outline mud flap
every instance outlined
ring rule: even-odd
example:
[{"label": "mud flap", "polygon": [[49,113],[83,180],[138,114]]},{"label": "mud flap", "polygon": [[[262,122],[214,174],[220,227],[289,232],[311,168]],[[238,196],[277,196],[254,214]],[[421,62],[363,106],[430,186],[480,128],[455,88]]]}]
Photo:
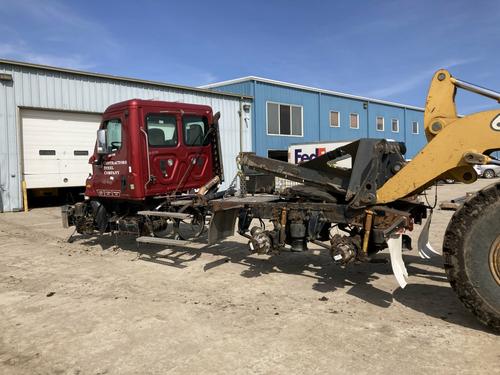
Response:
[{"label": "mud flap", "polygon": [[208,244],[211,245],[219,243],[228,237],[234,235],[235,225],[236,219],[239,212],[239,208],[234,208],[232,209],[215,211],[210,222],[209,230],[208,235]]},{"label": "mud flap", "polygon": [[392,237],[387,240],[387,245],[388,245],[393,273],[401,288],[403,288],[407,285],[406,278],[408,278],[408,274],[404,263],[402,257],[402,234],[397,234],[397,237]]},{"label": "mud flap", "polygon": [[418,239],[417,246],[420,257],[424,259],[429,259],[432,257],[440,255],[437,251],[434,250],[429,242],[429,233],[432,216],[432,210],[428,217],[424,226],[423,227]]}]

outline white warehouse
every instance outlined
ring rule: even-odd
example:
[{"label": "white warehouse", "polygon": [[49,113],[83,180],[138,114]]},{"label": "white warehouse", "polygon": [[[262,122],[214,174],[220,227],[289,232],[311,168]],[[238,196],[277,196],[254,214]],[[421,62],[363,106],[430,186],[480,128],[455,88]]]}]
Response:
[{"label": "white warehouse", "polygon": [[0,212],[21,210],[23,206],[22,181],[26,181],[27,190],[63,188],[83,186],[90,170],[88,160],[94,149],[96,131],[100,122],[100,116],[110,104],[134,98],[202,104],[211,106],[214,112],[221,111],[220,123],[223,160],[227,185],[236,173],[235,159],[241,147],[243,151],[252,151],[250,111],[241,108],[248,109],[252,103],[251,97],[163,83],[72,70],[0,59]]}]

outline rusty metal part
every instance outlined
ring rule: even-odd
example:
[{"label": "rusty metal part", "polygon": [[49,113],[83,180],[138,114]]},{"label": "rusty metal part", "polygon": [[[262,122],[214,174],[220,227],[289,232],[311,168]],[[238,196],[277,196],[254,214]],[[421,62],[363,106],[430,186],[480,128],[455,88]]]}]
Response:
[{"label": "rusty metal part", "polygon": [[[228,210],[250,210],[253,218],[270,219],[277,228],[279,234],[288,223],[302,221],[308,226],[308,222],[315,217],[320,217],[325,224],[334,223],[349,225],[354,228],[363,229],[366,221],[366,214],[364,209],[355,209],[346,204],[313,202],[309,201],[293,201],[285,200],[276,195],[260,195],[248,196],[244,198],[232,197],[221,199],[216,199],[209,201],[209,210],[218,218],[220,212]],[[411,200],[405,200],[394,204],[395,208],[384,206],[374,206],[370,211],[375,213],[371,227],[371,233],[369,239],[371,243],[367,252],[379,250],[384,247],[385,239],[392,231],[403,228],[410,230],[414,222],[418,223],[422,222],[422,217],[426,217],[426,207],[418,202]],[[282,212],[286,208],[286,223],[282,226]],[[279,239],[282,235],[279,235],[276,243],[284,244]],[[235,224],[223,223],[233,228]],[[234,221],[237,215],[227,219]],[[317,239],[309,233],[309,239]]]},{"label": "rusty metal part", "polygon": [[328,203],[337,203],[337,198],[331,194],[314,186],[309,186],[300,184],[298,185],[292,186],[285,189],[280,195],[289,199],[298,198],[308,201],[316,201]]},{"label": "rusty metal part", "polygon": [[212,216],[210,223],[208,235],[208,244],[211,245],[219,243],[226,238],[230,236],[234,235],[235,226],[237,215],[238,217],[239,208],[231,208],[233,209],[221,210],[215,212]]},{"label": "rusty metal part", "polygon": [[249,244],[250,250],[259,254],[266,254],[270,251],[272,246],[271,239],[268,233],[263,228],[255,226],[250,230],[250,236],[244,236],[250,239]]},{"label": "rusty metal part", "polygon": [[258,156],[253,153],[246,153],[240,153],[240,164],[257,171],[269,173],[282,178],[301,183],[305,183],[325,189],[338,194],[345,195],[345,189],[342,188],[343,185],[347,186],[349,176],[335,176],[327,171],[315,170],[298,165]]},{"label": "rusty metal part", "polygon": [[493,243],[490,249],[489,256],[489,262],[490,270],[493,276],[493,277],[499,286],[500,286],[500,234]]},{"label": "rusty metal part", "polygon": [[364,228],[365,230],[363,241],[362,252],[366,255],[368,251],[368,246],[370,235],[372,225],[373,221],[374,212],[370,210],[366,210],[366,216]]},{"label": "rusty metal part", "polygon": [[[349,263],[358,257],[360,252],[359,251],[361,239],[359,235],[353,236],[343,236],[339,234],[335,234],[330,240],[331,246],[331,255],[333,259],[336,263],[343,264]],[[367,259],[364,255],[362,259]]]},{"label": "rusty metal part", "polygon": [[213,167],[213,174],[220,177],[220,182],[224,182],[224,170],[222,158],[221,141],[220,137],[219,120],[221,116],[220,112],[216,112],[213,117],[213,123],[212,127],[213,131],[210,132],[211,136],[210,143],[212,145]]},{"label": "rusty metal part", "polygon": [[280,226],[280,231],[279,242],[280,246],[283,246],[285,242],[286,238],[286,231],[287,215],[287,211],[286,207],[282,207],[281,209]]},{"label": "rusty metal part", "polygon": [[200,188],[197,194],[201,196],[205,195],[209,190],[220,183],[220,181],[221,181],[219,176],[218,176],[213,177],[213,178]]},{"label": "rusty metal part", "polygon": [[[406,151],[404,145],[398,142],[376,139],[361,139],[326,153],[308,162],[297,165],[257,156],[253,153],[240,153],[240,165],[254,170],[301,183],[317,188],[324,192],[321,198],[325,201],[347,202],[352,208],[360,208],[375,205],[377,196],[377,189],[382,186],[392,177],[401,170],[406,163],[403,155]],[[336,167],[335,162],[348,156],[352,157],[352,169]],[[332,199],[325,199],[324,194],[333,195]]]}]

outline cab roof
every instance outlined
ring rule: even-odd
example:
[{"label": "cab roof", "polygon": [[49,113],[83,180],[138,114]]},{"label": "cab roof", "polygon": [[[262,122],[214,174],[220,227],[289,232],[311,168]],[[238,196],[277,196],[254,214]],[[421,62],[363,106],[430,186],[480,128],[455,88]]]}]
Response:
[{"label": "cab roof", "polygon": [[105,112],[111,112],[109,111],[119,110],[132,107],[160,107],[164,109],[179,110],[189,112],[203,112],[212,111],[211,107],[207,105],[201,105],[178,102],[173,102],[153,100],[149,100],[139,99],[135,98],[113,104],[106,108]]}]

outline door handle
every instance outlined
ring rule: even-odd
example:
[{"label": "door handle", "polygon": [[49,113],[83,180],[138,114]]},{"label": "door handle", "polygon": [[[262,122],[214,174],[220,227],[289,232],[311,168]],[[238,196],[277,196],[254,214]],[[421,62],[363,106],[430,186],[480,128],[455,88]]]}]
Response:
[{"label": "door handle", "polygon": [[165,160],[160,160],[160,169],[162,173],[163,177],[168,177],[167,170],[167,161]]},{"label": "door handle", "polygon": [[127,185],[127,181],[126,176],[122,175],[121,178],[121,192],[125,192]]}]

